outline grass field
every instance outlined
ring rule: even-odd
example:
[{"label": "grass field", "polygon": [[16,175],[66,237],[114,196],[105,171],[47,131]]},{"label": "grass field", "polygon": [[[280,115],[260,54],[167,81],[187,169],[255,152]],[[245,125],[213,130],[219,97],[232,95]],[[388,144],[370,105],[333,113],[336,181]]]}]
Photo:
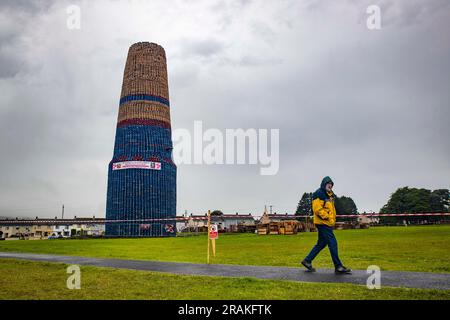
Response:
[{"label": "grass field", "polygon": [[[341,259],[348,266],[355,269],[365,269],[370,265],[377,265],[383,270],[424,271],[429,272],[450,273],[450,224],[439,226],[393,227],[378,227],[365,230],[336,230]],[[191,237],[131,239],[54,240],[22,241],[0,241],[0,251],[43,253],[97,257],[187,262],[206,263],[206,236],[194,236]],[[229,264],[285,266],[298,266],[299,260],[305,256],[316,241],[317,233],[301,233],[293,236],[260,236],[253,234],[221,235],[216,242],[217,256],[212,259],[212,263]],[[314,261],[316,267],[333,268],[328,250],[324,250]]]},{"label": "grass field", "polygon": [[186,276],[138,271],[81,266],[81,290],[69,290],[66,286],[67,276],[66,265],[57,263],[46,263],[4,259],[0,259],[0,299],[178,299],[182,300],[195,299],[250,299],[254,300],[273,299],[424,299],[450,299],[450,291],[396,288],[383,287],[378,290],[370,290],[363,286],[347,284],[330,284],[304,283],[288,281],[262,280],[250,278],[233,278]]}]

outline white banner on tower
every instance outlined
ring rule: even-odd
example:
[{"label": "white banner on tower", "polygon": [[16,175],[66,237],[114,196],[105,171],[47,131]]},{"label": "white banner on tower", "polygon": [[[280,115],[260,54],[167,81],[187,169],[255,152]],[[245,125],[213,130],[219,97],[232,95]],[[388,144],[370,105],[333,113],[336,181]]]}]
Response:
[{"label": "white banner on tower", "polygon": [[161,163],[159,162],[147,161],[127,161],[123,162],[119,162],[113,163],[112,168],[113,170],[132,169],[144,169],[157,170],[161,170]]}]

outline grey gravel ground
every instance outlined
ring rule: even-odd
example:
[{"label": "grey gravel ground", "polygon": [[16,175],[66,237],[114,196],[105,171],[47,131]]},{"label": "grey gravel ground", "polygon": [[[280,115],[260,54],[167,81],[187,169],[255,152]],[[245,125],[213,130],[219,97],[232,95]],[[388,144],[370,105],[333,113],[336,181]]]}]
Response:
[{"label": "grey gravel ground", "polygon": [[[104,267],[161,272],[186,275],[222,276],[231,277],[251,277],[263,279],[289,280],[293,281],[310,282],[335,283],[347,283],[365,285],[369,276],[366,270],[354,270],[351,275],[335,275],[333,269],[317,269],[316,273],[305,272],[303,268],[237,265],[203,264],[154,261],[94,258],[71,256],[40,254],[5,252],[0,252],[0,258],[10,258],[46,262],[53,262]],[[450,290],[450,274],[443,274],[423,272],[381,271],[381,286],[419,288]]]}]

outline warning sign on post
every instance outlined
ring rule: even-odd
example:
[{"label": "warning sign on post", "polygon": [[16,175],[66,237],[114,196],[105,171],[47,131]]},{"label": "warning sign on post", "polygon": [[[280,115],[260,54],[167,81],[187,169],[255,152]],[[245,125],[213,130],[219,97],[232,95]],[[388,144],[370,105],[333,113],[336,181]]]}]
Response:
[{"label": "warning sign on post", "polygon": [[217,239],[218,237],[218,226],[215,224],[211,224],[210,227],[209,238],[213,240],[213,239]]}]

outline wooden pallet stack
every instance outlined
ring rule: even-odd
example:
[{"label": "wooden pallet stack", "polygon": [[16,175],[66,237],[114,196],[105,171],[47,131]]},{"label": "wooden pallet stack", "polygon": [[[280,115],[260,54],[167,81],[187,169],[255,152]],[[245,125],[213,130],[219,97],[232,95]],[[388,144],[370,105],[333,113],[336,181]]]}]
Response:
[{"label": "wooden pallet stack", "polygon": [[300,224],[298,221],[292,220],[287,221],[275,222],[271,222],[264,224],[258,224],[257,227],[257,231],[259,235],[279,235],[277,234],[286,235],[290,235],[298,233]]}]

